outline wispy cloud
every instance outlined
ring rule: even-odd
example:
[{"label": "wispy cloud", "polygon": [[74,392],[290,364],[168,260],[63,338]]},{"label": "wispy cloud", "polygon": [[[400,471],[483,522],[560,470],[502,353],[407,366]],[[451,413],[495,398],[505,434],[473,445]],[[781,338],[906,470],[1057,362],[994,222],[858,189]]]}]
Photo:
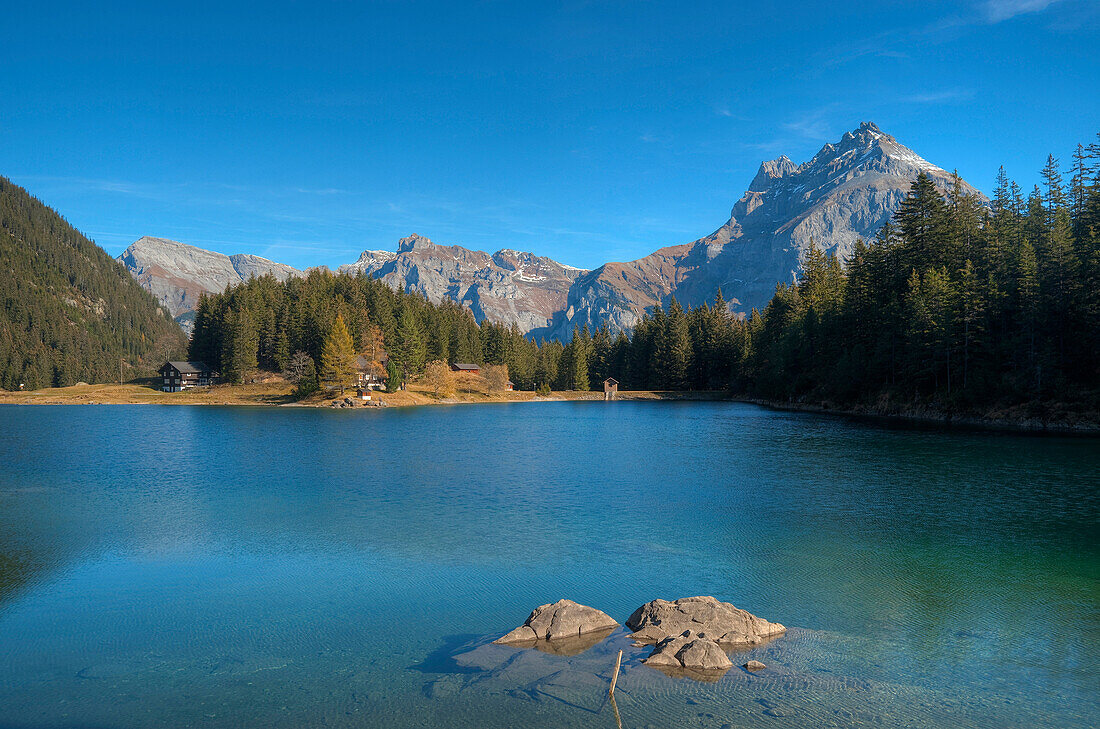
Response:
[{"label": "wispy cloud", "polygon": [[1018,16],[1039,13],[1064,0],[979,0],[956,13],[942,18],[920,30],[914,32],[920,35],[933,37],[945,33],[949,36],[967,27],[993,25],[1009,20]]},{"label": "wispy cloud", "polygon": [[782,128],[787,131],[803,138],[820,139],[835,133],[835,123],[832,117],[837,105],[832,103],[824,106],[811,110],[788,122],[782,124]]},{"label": "wispy cloud", "polygon": [[969,100],[973,98],[975,94],[974,91],[967,89],[947,89],[944,90],[913,94],[907,96],[903,96],[900,100],[905,103],[916,104],[928,104],[932,105],[949,103]]},{"label": "wispy cloud", "polygon": [[986,0],[979,7],[979,11],[986,22],[992,24],[1004,21],[1019,15],[1038,12],[1042,11],[1059,0]]}]

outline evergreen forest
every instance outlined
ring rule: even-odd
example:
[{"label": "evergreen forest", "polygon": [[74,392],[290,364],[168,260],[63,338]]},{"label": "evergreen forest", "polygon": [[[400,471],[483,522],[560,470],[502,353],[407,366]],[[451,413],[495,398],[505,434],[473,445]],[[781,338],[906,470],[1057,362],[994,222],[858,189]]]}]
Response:
[{"label": "evergreen forest", "polygon": [[22,384],[28,389],[75,384],[79,381],[106,382],[151,375],[167,355],[182,356],[188,344],[182,331],[155,299],[136,282],[127,270],[103,249],[79,233],[56,212],[4,177],[0,177],[0,388],[14,390]]}]

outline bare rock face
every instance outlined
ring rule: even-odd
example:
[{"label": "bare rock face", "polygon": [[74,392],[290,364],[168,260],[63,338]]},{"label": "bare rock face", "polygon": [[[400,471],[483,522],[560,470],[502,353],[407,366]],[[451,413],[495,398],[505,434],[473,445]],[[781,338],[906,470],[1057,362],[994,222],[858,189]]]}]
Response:
[{"label": "bare rock face", "polygon": [[672,602],[660,599],[647,603],[636,610],[627,621],[626,626],[635,632],[631,635],[635,640],[646,643],[657,643],[671,636],[681,635],[686,631],[702,633],[718,643],[730,645],[750,645],[760,643],[767,638],[784,633],[787,629],[782,625],[759,618],[746,611],[708,596],[700,596],[679,599]]},{"label": "bare rock face", "polygon": [[235,285],[253,276],[272,275],[281,280],[301,273],[295,269],[254,255],[242,254],[228,256],[167,239],[145,236],[130,245],[118,258],[126,267],[134,278],[160,302],[185,328],[190,319],[185,316],[193,312],[202,293],[221,292],[229,285]]},{"label": "bare rock face", "polygon": [[706,671],[725,671],[732,667],[732,663],[717,642],[708,637],[705,633],[698,633],[692,630],[686,630],[681,634],[664,638],[658,643],[649,657],[642,662],[651,667],[664,667]]},{"label": "bare rock face", "polygon": [[514,645],[533,644],[537,641],[562,641],[596,633],[608,633],[618,626],[617,622],[601,611],[564,598],[555,603],[538,606],[530,615],[524,624],[498,639],[493,643]]},{"label": "bare rock face", "polygon": [[505,248],[491,255],[457,246],[437,245],[427,238],[415,234],[399,241],[396,253],[381,251],[364,251],[355,263],[339,267],[338,271],[364,274],[381,280],[396,289],[422,294],[435,304],[448,299],[469,307],[476,319],[517,326],[523,332],[548,327],[565,307],[570,285],[584,270],[563,265],[551,259]]}]

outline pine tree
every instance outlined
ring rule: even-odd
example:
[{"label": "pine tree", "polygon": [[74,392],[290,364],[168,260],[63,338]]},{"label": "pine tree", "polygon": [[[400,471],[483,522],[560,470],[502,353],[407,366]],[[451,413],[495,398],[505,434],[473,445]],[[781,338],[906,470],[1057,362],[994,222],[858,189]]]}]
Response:
[{"label": "pine tree", "polygon": [[985,305],[977,273],[971,261],[967,260],[959,273],[958,292],[959,316],[962,326],[962,388],[966,390],[970,383],[971,358],[975,356],[978,344],[981,340]]},{"label": "pine tree", "polygon": [[1026,242],[1021,246],[1017,268],[1018,327],[1021,343],[1017,349],[1023,354],[1016,359],[1022,360],[1025,366],[1029,388],[1037,390],[1041,385],[1036,343],[1040,325],[1041,309],[1038,266],[1034,248]]},{"label": "pine tree", "polygon": [[692,365],[692,348],[687,319],[683,309],[674,296],[669,303],[668,315],[665,319],[665,328],[663,358],[658,364],[664,372],[665,381],[670,389],[688,389],[690,385],[689,373]]},{"label": "pine tree", "polygon": [[402,306],[398,319],[396,338],[391,349],[391,355],[397,362],[403,374],[408,375],[415,375],[423,369],[426,361],[427,351],[425,346],[423,329],[418,316],[411,306]]},{"label": "pine tree", "polygon": [[567,348],[570,352],[568,359],[570,369],[569,373],[571,389],[585,391],[590,390],[589,371],[590,339],[587,324],[579,331],[574,326],[573,338]]},{"label": "pine tree", "polygon": [[668,377],[668,372],[665,366],[669,358],[668,328],[665,314],[659,303],[654,309],[649,324],[649,346],[646,355],[647,383],[646,387],[659,390],[669,389],[670,385]]},{"label": "pine tree", "polygon": [[223,345],[221,360],[221,373],[223,378],[232,383],[241,383],[257,366],[258,335],[247,310],[231,310],[225,315],[225,341]]},{"label": "pine tree", "polygon": [[909,195],[900,205],[895,218],[905,240],[906,262],[908,268],[922,270],[951,264],[953,251],[949,241],[950,236],[947,226],[947,210],[943,199],[928,176],[921,172],[911,187]]}]

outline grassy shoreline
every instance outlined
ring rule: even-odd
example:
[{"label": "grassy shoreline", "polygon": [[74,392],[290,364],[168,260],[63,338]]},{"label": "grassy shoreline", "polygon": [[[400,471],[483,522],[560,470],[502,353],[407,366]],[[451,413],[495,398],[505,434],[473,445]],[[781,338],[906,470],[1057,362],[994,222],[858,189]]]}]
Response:
[{"label": "grassy shoreline", "polygon": [[[143,381],[123,384],[81,384],[60,388],[47,388],[23,392],[0,391],[0,405],[9,404],[132,404],[314,407],[336,407],[347,398],[354,398],[354,391],[350,390],[343,395],[315,394],[300,399],[294,396],[292,385],[284,382],[271,382],[236,385],[219,385],[173,393],[161,392]],[[556,391],[544,396],[532,391],[487,392],[478,390],[460,389],[448,396],[438,397],[427,389],[412,384],[407,390],[393,393],[373,392],[371,404],[357,403],[356,408],[522,402],[604,400],[604,393],[593,391]],[[622,391],[617,396],[618,400],[695,401],[729,399],[724,392],[632,391]]]}]

